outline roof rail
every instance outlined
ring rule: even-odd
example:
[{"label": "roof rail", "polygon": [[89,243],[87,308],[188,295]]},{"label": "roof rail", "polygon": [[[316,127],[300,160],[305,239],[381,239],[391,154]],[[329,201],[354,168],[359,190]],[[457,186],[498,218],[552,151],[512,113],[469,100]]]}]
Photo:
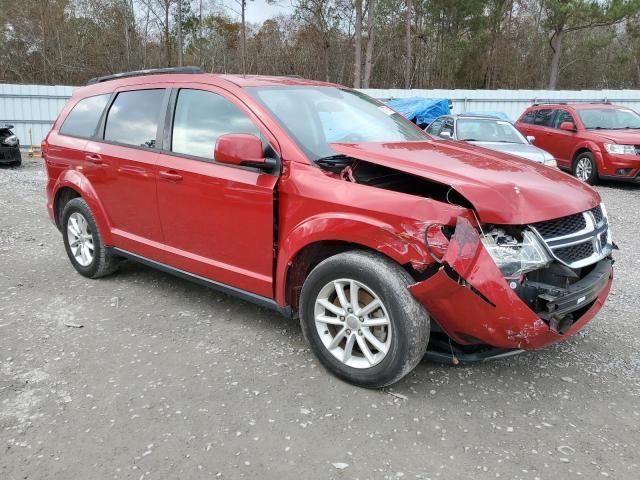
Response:
[{"label": "roof rail", "polygon": [[567,102],[555,101],[540,101],[542,102],[537,102],[533,103],[533,106],[546,105],[567,105]]},{"label": "roof rail", "polygon": [[161,68],[149,69],[126,72],[92,78],[86,83],[89,85],[117,79],[157,74],[200,74],[205,73],[200,67],[194,66],[189,66],[185,67],[177,67]]}]

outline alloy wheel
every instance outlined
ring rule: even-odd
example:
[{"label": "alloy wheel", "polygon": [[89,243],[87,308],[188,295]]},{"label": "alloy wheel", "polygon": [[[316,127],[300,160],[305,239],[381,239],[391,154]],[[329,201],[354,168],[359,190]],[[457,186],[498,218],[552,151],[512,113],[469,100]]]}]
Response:
[{"label": "alloy wheel", "polygon": [[584,157],[578,160],[576,167],[576,177],[582,181],[588,181],[592,174],[592,164],[589,158]]},{"label": "alloy wheel", "polygon": [[379,297],[371,288],[356,280],[343,278],[329,282],[318,293],[314,308],[315,325],[320,339],[329,352],[338,360],[349,367],[363,369],[372,367],[380,363],[386,356],[390,349],[392,332],[390,319],[387,310]]},{"label": "alloy wheel", "polygon": [[76,262],[83,267],[89,266],[92,262],[94,258],[94,245],[93,236],[86,218],[80,212],[75,212],[70,215],[67,224],[67,230],[69,246]]}]

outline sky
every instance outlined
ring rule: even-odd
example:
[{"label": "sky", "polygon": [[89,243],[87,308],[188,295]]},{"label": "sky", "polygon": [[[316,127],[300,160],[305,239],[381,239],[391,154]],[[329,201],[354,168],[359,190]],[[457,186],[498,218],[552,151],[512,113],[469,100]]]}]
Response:
[{"label": "sky", "polygon": [[[247,0],[246,17],[248,22],[257,23],[261,23],[265,20],[274,17],[281,13],[290,13],[292,9],[290,0],[276,0],[276,5],[268,5],[266,0]],[[226,9],[230,16],[234,16],[235,14],[233,10],[237,10],[237,3],[233,0],[226,0],[222,3],[229,5],[231,9]]]}]

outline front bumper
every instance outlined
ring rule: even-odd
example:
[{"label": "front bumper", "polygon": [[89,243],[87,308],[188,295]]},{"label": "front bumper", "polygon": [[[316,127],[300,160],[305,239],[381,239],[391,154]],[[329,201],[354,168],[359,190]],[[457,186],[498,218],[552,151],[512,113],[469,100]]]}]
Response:
[{"label": "front bumper", "polygon": [[604,259],[587,275],[564,291],[541,292],[545,300],[545,308],[535,312],[509,285],[482,244],[479,235],[466,219],[459,219],[440,268],[436,273],[425,280],[409,287],[412,294],[420,301],[443,330],[456,342],[463,345],[482,344],[505,349],[533,349],[556,343],[576,333],[594,317],[603,305],[610,291],[613,276],[610,258]]},{"label": "front bumper", "polygon": [[634,183],[640,183],[640,155],[633,155],[611,154],[607,152],[602,152],[602,164],[599,169],[599,176],[601,179]]},{"label": "front bumper", "polygon": [[2,145],[0,148],[0,164],[6,164],[13,163],[17,162],[21,160],[21,154],[19,146],[11,147],[6,146]]}]

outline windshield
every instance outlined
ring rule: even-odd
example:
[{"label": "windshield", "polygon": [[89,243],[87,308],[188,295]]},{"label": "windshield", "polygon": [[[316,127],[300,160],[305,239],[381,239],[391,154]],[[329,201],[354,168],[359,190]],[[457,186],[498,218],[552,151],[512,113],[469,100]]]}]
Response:
[{"label": "windshield", "polygon": [[469,119],[465,118],[457,120],[457,139],[463,141],[495,142],[508,143],[517,143],[522,144],[527,142],[520,132],[509,122],[500,120],[486,119]]},{"label": "windshield", "polygon": [[640,129],[640,115],[630,109],[614,108],[610,108],[594,109],[590,108],[588,109],[582,109],[578,111],[580,118],[586,129]]},{"label": "windshield", "polygon": [[319,87],[304,86],[300,87],[257,87],[246,89],[266,107],[313,161],[337,154],[330,148],[329,143],[352,142],[392,142],[429,140],[428,136],[409,121],[389,108],[378,103],[364,94],[355,91],[333,87]]}]

